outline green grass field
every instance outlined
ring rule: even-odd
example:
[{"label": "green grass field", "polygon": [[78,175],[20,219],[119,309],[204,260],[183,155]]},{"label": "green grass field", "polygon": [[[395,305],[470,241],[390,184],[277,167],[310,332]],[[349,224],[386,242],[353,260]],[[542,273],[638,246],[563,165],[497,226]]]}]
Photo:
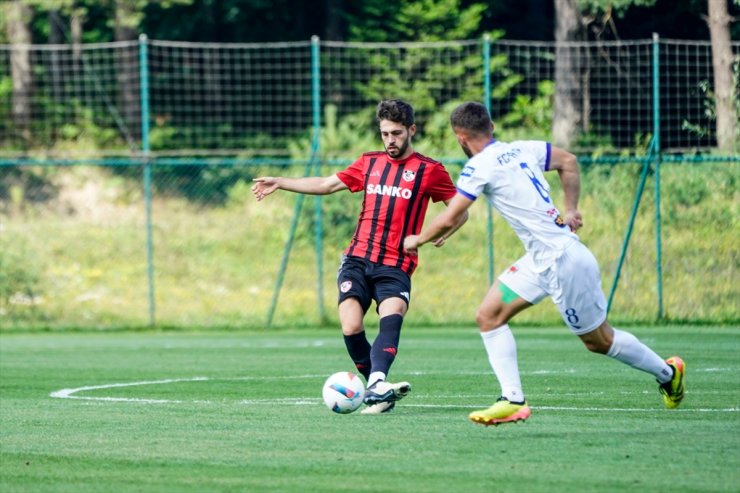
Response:
[{"label": "green grass field", "polygon": [[679,353],[687,363],[687,397],[678,410],[665,410],[652,377],[587,351],[565,328],[516,328],[523,382],[534,413],[526,423],[487,428],[467,422],[467,412],[490,405],[499,394],[478,335],[472,327],[449,329],[405,328],[392,379],[412,381],[413,391],[389,416],[335,415],[319,399],[324,378],[334,371],[352,369],[339,334],[330,330],[210,332],[144,332],[0,334],[0,492],[468,492],[487,491],[552,492],[738,492],[740,484],[740,327],[633,327],[629,329],[663,356]]}]

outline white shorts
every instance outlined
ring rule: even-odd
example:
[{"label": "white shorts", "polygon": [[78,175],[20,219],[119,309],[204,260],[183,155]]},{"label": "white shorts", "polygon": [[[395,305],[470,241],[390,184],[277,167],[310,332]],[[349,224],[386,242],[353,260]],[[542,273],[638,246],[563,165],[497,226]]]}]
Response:
[{"label": "white shorts", "polygon": [[565,249],[552,266],[541,272],[536,272],[531,254],[526,254],[500,275],[498,279],[520,297],[534,305],[549,295],[558,308],[564,321],[576,335],[582,335],[592,331],[605,321],[607,303],[601,287],[600,273],[597,261],[588,248],[578,241],[575,241]]}]

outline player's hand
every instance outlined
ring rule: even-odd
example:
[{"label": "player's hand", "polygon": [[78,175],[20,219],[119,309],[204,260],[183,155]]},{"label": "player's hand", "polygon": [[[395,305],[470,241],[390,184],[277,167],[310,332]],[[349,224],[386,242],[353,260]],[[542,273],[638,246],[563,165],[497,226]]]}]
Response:
[{"label": "player's hand", "polygon": [[278,178],[272,177],[260,177],[252,179],[255,182],[251,189],[257,200],[260,201],[264,198],[272,193],[279,188]]},{"label": "player's hand", "polygon": [[418,247],[419,247],[418,243],[419,235],[410,235],[405,237],[403,242],[404,252],[410,255],[418,255]]},{"label": "player's hand", "polygon": [[580,211],[576,210],[572,210],[566,212],[563,219],[565,224],[569,227],[572,232],[576,232],[580,228],[583,226],[583,219]]}]

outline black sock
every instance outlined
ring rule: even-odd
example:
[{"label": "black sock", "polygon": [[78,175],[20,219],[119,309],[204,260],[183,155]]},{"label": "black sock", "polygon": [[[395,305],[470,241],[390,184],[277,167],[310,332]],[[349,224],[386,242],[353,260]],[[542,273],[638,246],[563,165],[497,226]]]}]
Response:
[{"label": "black sock", "polygon": [[369,377],[371,369],[371,360],[370,356],[371,348],[370,344],[367,340],[365,330],[359,333],[351,335],[344,335],[344,339],[347,350],[358,371],[364,376],[366,381]]},{"label": "black sock", "polygon": [[400,333],[403,320],[402,315],[394,314],[380,319],[379,324],[379,332],[372,346],[370,354],[372,365],[372,372],[381,372],[387,375],[392,364],[396,356],[400,337]]}]

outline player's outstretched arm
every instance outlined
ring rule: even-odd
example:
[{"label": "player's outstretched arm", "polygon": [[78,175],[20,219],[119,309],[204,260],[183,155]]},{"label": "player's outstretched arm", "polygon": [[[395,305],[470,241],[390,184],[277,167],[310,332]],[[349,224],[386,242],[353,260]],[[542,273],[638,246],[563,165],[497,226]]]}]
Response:
[{"label": "player's outstretched arm", "polygon": [[468,215],[468,209],[474,202],[466,197],[458,193],[450,201],[447,208],[432,220],[432,222],[418,235],[413,235],[407,236],[404,240],[404,250],[409,253],[413,254],[417,253],[419,247],[428,242],[434,242],[439,239],[444,237],[448,237],[463,225],[466,220]]},{"label": "player's outstretched arm", "polygon": [[252,179],[255,183],[251,189],[257,200],[259,201],[279,189],[299,193],[315,195],[324,195],[333,193],[348,188],[335,174],[327,177],[304,177],[300,178],[280,177],[260,177]]},{"label": "player's outstretched arm", "polygon": [[563,220],[569,226],[572,231],[577,231],[583,224],[582,216],[578,208],[578,204],[580,192],[580,174],[576,156],[569,152],[553,146],[551,150],[551,159],[550,170],[557,170],[561,182],[564,195],[564,202],[565,208]]},{"label": "player's outstretched arm", "polygon": [[[441,236],[431,242],[435,247],[439,247],[443,246],[446,241],[446,239],[453,235],[457,230],[465,224],[469,217],[467,207],[463,212],[463,213],[456,216],[457,222],[451,229]],[[452,199],[444,201],[445,205],[449,207],[452,200]]]}]

